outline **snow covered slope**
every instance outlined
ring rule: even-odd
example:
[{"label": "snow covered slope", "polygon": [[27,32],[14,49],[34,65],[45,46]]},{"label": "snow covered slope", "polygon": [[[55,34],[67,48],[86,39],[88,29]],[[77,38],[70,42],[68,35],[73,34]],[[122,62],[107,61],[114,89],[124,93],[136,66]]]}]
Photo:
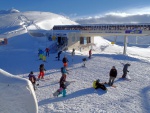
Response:
[{"label": "snow covered slope", "polygon": [[21,12],[17,11],[19,12],[12,13],[10,10],[9,14],[7,11],[3,10],[0,14],[0,38],[2,37],[6,37],[7,35],[7,38],[14,36],[16,36],[23,33],[27,32],[25,28],[26,26],[28,29],[29,30],[49,30],[55,25],[68,25],[77,24],[76,22],[72,21],[69,19],[63,16],[48,12],[41,12],[35,11]]}]

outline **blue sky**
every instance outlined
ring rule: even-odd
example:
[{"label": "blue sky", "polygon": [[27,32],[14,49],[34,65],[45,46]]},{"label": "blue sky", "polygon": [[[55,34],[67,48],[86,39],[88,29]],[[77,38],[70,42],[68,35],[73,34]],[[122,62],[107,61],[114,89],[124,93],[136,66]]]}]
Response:
[{"label": "blue sky", "polygon": [[0,6],[0,10],[7,10],[13,7],[14,8],[22,12],[27,11],[37,11],[50,12],[63,15],[68,17],[72,19],[91,18],[99,18],[108,15],[115,15],[128,16],[131,14],[133,15],[148,14],[146,13],[150,14],[150,0],[42,0],[1,0]]}]

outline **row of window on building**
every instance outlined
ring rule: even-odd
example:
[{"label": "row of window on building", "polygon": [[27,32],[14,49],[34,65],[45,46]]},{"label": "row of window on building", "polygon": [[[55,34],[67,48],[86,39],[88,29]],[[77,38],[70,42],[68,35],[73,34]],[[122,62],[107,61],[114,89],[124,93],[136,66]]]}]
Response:
[{"label": "row of window on building", "polygon": [[149,31],[150,29],[150,25],[96,25],[94,26],[95,25],[88,26],[76,25],[72,25],[64,26],[66,25],[62,26],[55,26],[54,25],[53,30],[134,30],[132,29],[142,30]]}]

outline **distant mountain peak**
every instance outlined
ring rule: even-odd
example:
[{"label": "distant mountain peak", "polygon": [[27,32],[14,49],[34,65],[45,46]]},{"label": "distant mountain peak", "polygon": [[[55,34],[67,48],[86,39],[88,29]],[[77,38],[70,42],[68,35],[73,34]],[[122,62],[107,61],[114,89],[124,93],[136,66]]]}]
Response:
[{"label": "distant mountain peak", "polygon": [[16,13],[20,12],[20,11],[14,8],[12,8],[8,10],[0,10],[0,14],[5,14]]}]

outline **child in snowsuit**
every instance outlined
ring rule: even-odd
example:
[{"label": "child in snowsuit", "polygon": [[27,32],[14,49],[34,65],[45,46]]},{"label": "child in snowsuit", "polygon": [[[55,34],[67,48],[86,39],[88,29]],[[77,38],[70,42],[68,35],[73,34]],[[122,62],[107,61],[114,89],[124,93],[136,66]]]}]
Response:
[{"label": "child in snowsuit", "polygon": [[100,88],[103,90],[107,90],[107,89],[104,84],[99,82],[100,80],[98,78],[97,80],[93,82],[93,88],[97,89]]},{"label": "child in snowsuit", "polygon": [[65,55],[62,61],[64,65],[64,67],[67,67],[68,66],[68,62],[69,62],[67,58],[66,57]]},{"label": "child in snowsuit", "polygon": [[117,76],[117,71],[114,65],[112,68],[113,69],[111,69],[109,74],[110,78],[109,79],[109,83],[108,83],[111,87],[113,85],[114,81]]},{"label": "child in snowsuit", "polygon": [[123,69],[123,73],[122,78],[126,78],[127,73],[128,71],[129,73],[128,68],[131,64],[127,63],[128,64],[122,64],[124,65]]},{"label": "child in snowsuit", "polygon": [[34,76],[32,70],[29,75],[28,74],[29,79],[31,82],[35,91],[36,87],[35,89],[36,84],[36,79],[35,74]]},{"label": "child in snowsuit", "polygon": [[39,68],[40,73],[39,74],[38,79],[44,79],[44,75],[45,73],[43,72],[47,70],[44,68],[44,64],[41,64]]}]

